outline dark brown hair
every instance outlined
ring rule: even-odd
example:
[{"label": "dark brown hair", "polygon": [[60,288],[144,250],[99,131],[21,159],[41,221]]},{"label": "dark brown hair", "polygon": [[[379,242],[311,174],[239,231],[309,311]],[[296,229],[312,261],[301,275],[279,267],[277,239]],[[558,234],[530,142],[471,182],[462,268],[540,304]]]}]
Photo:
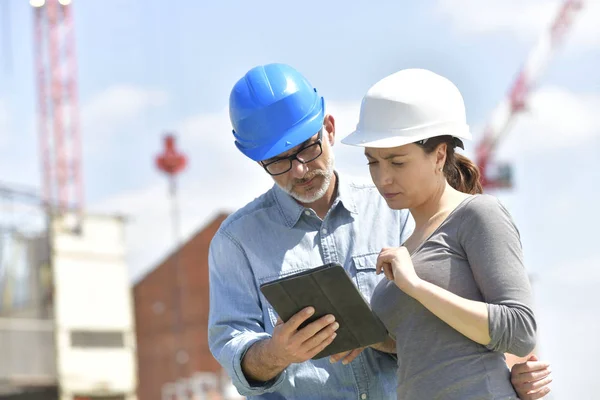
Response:
[{"label": "dark brown hair", "polygon": [[427,155],[431,153],[442,143],[447,143],[446,160],[443,168],[443,172],[449,184],[455,189],[461,192],[471,194],[478,194],[484,192],[480,180],[480,172],[478,167],[468,158],[455,152],[455,147],[463,144],[460,140],[448,135],[426,139],[425,143],[417,142],[416,144],[423,148]]}]

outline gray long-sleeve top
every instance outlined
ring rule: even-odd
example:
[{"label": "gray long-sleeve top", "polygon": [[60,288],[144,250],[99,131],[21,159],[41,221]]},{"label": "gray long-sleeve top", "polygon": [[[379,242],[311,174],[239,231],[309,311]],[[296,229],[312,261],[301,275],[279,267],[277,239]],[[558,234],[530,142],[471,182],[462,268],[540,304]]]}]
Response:
[{"label": "gray long-sleeve top", "polygon": [[407,400],[436,399],[518,399],[511,384],[503,352],[524,356],[535,348],[536,321],[532,309],[532,294],[526,270],[524,266],[519,233],[507,211],[496,198],[488,195],[475,195],[464,200],[423,244],[412,253],[412,260],[419,277],[467,299],[485,302],[488,306],[490,342],[486,347],[469,339],[448,325],[411,297],[402,292],[393,282],[383,279],[374,291],[371,304],[397,342],[398,366],[398,399]]}]

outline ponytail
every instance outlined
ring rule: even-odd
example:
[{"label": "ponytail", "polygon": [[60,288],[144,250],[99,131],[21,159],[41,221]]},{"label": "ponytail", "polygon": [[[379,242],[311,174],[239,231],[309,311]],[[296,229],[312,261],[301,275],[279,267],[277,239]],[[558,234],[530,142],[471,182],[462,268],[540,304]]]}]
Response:
[{"label": "ponytail", "polygon": [[455,153],[456,142],[452,136],[445,135],[428,139],[425,143],[419,145],[424,148],[425,152],[429,154],[435,150],[440,143],[447,143],[447,148],[446,161],[443,170],[445,176],[449,184],[455,189],[461,192],[469,194],[479,194],[484,192],[480,181],[481,175],[478,167],[468,158],[461,154]]},{"label": "ponytail", "polygon": [[449,184],[455,189],[461,192],[471,194],[479,194],[483,192],[483,189],[480,180],[480,175],[479,168],[468,158],[458,153],[454,153],[454,149],[452,149],[452,157],[450,157],[450,147],[448,151],[446,163],[444,167],[444,173]]}]

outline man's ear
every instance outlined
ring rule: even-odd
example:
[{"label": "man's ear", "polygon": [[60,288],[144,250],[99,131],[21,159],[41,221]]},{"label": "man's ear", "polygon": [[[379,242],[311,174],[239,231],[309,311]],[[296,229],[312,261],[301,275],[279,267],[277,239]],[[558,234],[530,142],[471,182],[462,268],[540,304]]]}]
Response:
[{"label": "man's ear", "polygon": [[335,142],[335,120],[333,116],[329,114],[327,114],[324,119],[324,123],[323,124],[325,128],[325,129],[323,133],[324,138],[328,138],[327,139],[332,147],[333,146]]}]

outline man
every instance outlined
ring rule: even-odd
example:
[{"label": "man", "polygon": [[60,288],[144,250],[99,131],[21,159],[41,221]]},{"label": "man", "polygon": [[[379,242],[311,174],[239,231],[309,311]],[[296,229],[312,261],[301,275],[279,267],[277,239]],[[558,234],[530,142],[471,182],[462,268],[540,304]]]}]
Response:
[{"label": "man", "polygon": [[[261,284],[330,262],[341,263],[367,300],[381,277],[375,274],[377,256],[382,248],[399,246],[412,234],[413,222],[407,210],[392,211],[372,184],[356,183],[334,171],[335,119],[325,113],[324,100],[303,76],[285,64],[270,64],[253,68],[234,86],[230,98],[230,114],[236,146],[245,155],[260,164],[275,180],[274,187],[226,219],[211,242],[209,258],[210,285],[209,343],[212,354],[228,372],[240,393],[251,398],[272,399],[392,399],[396,397],[396,361],[394,343],[384,343],[327,359],[311,360],[334,339],[339,323],[325,316],[299,329],[314,310],[304,309],[284,323],[278,317],[259,289]],[[541,398],[550,390],[547,365],[533,360],[512,368],[512,378],[515,388],[523,400]]]}]

